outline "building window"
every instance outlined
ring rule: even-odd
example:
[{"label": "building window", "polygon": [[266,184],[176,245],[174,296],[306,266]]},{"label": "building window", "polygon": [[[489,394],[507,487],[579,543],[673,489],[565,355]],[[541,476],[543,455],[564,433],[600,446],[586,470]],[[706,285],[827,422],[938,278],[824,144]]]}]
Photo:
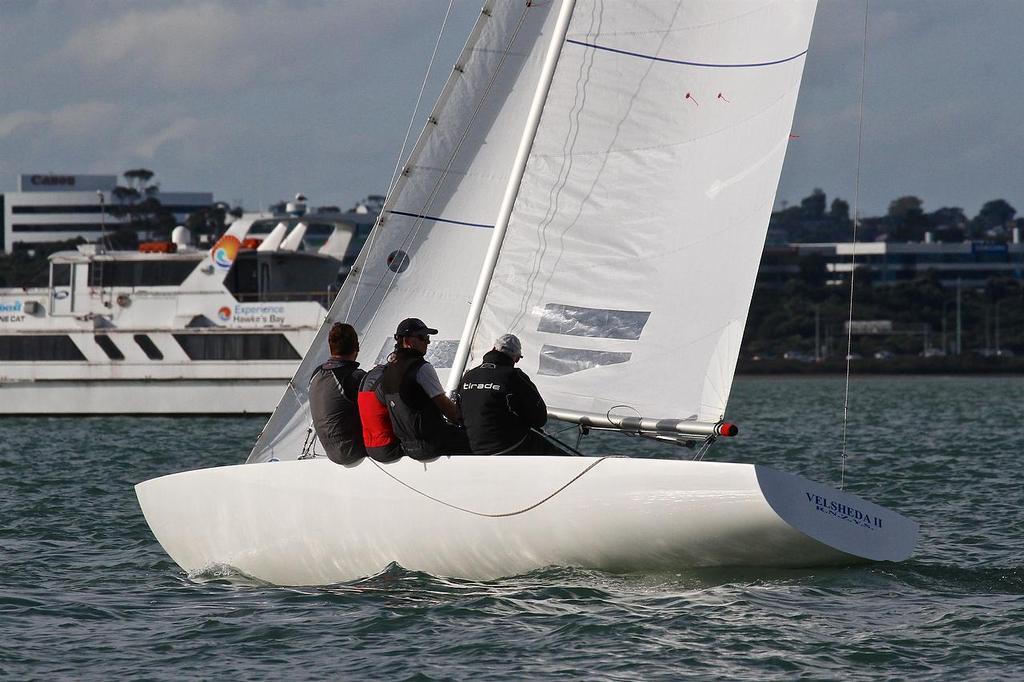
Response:
[{"label": "building window", "polygon": [[255,360],[299,360],[300,356],[291,345],[283,334],[268,334],[256,333],[246,334],[195,333],[172,335],[191,360],[221,360],[232,361]]},{"label": "building window", "polygon": [[108,335],[95,335],[94,339],[110,360],[124,360],[124,355]]},{"label": "building window", "polygon": [[[38,233],[55,232],[99,232],[105,228],[102,223],[62,223],[40,224],[24,224],[12,223],[12,232],[34,232]],[[121,223],[106,223],[105,229],[113,231],[119,227]]]},{"label": "building window", "polygon": [[9,336],[0,336],[0,361],[18,362],[23,361],[43,362],[50,361],[86,361],[85,357],[68,335],[11,335]]},{"label": "building window", "polygon": [[135,342],[143,351],[150,360],[162,360],[164,357],[162,353],[149,336],[142,334],[138,334],[133,336]]}]

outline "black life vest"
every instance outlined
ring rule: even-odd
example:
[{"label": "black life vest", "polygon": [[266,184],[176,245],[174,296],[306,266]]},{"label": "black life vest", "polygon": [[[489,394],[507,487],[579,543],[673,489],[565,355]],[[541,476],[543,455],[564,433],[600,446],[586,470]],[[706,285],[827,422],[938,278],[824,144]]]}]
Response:
[{"label": "black life vest", "polygon": [[438,407],[417,382],[416,375],[420,368],[427,363],[422,354],[410,348],[399,348],[394,353],[394,360],[387,365],[383,373],[382,390],[395,435],[400,439],[404,453],[415,459],[428,459],[436,456],[438,443],[444,426],[443,417]]},{"label": "black life vest", "polygon": [[367,455],[363,444],[362,431],[356,399],[359,383],[363,375],[356,362],[330,359],[315,370],[310,380],[309,404],[315,432],[328,457],[337,464],[352,464]]}]

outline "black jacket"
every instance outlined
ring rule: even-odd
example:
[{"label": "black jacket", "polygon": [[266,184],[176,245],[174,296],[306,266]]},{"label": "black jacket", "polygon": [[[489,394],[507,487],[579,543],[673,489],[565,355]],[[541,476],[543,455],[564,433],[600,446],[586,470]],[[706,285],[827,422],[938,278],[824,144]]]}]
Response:
[{"label": "black jacket", "polygon": [[351,464],[366,456],[357,404],[357,395],[360,382],[365,372],[359,369],[357,362],[339,360],[332,358],[315,370],[310,382],[309,403],[315,431],[329,458],[338,464]]},{"label": "black jacket", "polygon": [[536,387],[526,374],[515,367],[512,358],[500,351],[490,351],[484,356],[482,365],[465,372],[459,386],[459,401],[466,431],[473,454],[499,454],[514,447],[530,434],[530,429],[543,427],[547,419],[546,406]]}]

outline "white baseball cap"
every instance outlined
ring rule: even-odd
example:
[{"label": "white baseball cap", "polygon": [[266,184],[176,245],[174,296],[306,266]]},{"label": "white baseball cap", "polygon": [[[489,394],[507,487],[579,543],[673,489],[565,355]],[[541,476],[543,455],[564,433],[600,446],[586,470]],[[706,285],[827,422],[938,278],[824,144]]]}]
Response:
[{"label": "white baseball cap", "polygon": [[514,359],[523,357],[522,350],[522,346],[521,342],[517,336],[510,334],[503,334],[495,342],[492,349],[503,352]]}]

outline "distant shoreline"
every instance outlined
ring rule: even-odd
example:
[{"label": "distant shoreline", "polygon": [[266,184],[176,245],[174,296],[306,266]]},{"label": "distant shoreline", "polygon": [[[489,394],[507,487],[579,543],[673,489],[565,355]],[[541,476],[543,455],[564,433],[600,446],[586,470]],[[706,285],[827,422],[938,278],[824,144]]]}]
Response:
[{"label": "distant shoreline", "polygon": [[[1024,358],[1019,357],[1003,358],[988,358],[964,355],[959,357],[928,358],[898,357],[886,360],[864,359],[851,360],[850,373],[860,375],[1006,375],[1010,376],[1024,375]],[[803,362],[791,360],[764,360],[754,361],[741,359],[738,364],[736,374],[740,376],[789,375],[846,375],[846,360],[830,359],[820,362]]]}]

